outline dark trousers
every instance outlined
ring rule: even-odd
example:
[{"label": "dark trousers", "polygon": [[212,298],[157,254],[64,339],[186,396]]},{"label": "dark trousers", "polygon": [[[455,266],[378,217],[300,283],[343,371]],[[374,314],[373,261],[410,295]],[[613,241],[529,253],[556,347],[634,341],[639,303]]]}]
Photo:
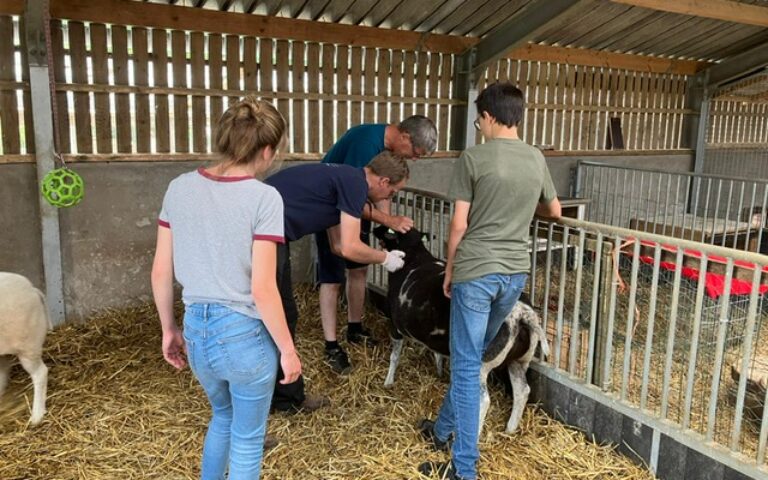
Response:
[{"label": "dark trousers", "polygon": [[[291,267],[289,243],[277,245],[277,285],[284,309],[289,330],[295,342],[298,313],[294,297],[291,278]],[[282,369],[278,364],[277,382],[272,400],[272,409],[282,411],[298,409],[305,399],[305,393],[303,376],[299,376],[295,382],[288,384],[279,383],[284,377]]]}]

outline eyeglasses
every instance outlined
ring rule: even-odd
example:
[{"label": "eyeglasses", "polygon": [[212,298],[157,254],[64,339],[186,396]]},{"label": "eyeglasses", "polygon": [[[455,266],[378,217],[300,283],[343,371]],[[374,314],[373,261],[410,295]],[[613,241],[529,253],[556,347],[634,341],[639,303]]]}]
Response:
[{"label": "eyeglasses", "polygon": [[481,128],[480,124],[479,119],[475,119],[473,123],[474,127],[478,132],[479,130],[480,132]]}]

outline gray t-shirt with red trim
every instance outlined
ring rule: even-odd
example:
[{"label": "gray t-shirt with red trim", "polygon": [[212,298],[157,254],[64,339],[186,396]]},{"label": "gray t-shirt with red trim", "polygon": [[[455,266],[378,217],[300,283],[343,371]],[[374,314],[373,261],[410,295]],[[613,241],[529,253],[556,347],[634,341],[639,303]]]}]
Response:
[{"label": "gray t-shirt with red trim", "polygon": [[261,318],[254,304],[251,294],[252,262],[252,246],[254,239],[284,243],[283,201],[276,189],[252,177],[216,177],[201,169],[183,174],[171,182],[165,195],[158,222],[160,226],[171,229],[173,241],[173,261],[176,279],[182,285],[182,298],[185,304],[202,303],[216,303],[225,305],[240,313],[255,318]]}]

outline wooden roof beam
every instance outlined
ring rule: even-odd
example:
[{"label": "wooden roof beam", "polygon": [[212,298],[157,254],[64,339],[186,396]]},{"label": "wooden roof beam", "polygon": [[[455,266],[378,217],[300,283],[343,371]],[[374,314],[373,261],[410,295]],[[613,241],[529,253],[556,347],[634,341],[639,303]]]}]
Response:
[{"label": "wooden roof beam", "polygon": [[484,38],[471,49],[463,54],[466,58],[471,55],[473,59],[471,70],[476,76],[484,68],[497,60],[506,56],[513,50],[524,45],[538,33],[559,16],[586,3],[586,0],[533,0],[520,12],[495,31]]},{"label": "wooden roof beam", "polygon": [[0,14],[7,15],[20,15],[23,13],[25,4],[23,0],[0,0]]},{"label": "wooden roof beam", "polygon": [[[478,41],[474,38],[432,34],[320,22],[296,19],[203,9],[192,9],[188,7],[142,3],[126,0],[101,0],[97,3],[90,0],[51,0],[51,16],[58,19],[185,30],[238,35],[249,35],[279,39],[333,43],[347,45],[412,50],[422,50],[446,53],[461,53]],[[3,2],[9,0],[0,0],[0,14],[4,9]]]},{"label": "wooden roof beam", "polygon": [[617,53],[587,49],[551,46],[530,43],[511,51],[507,58],[515,60],[525,60],[574,65],[580,65],[655,73],[693,75],[709,67],[712,63],[686,60],[681,60],[643,55]]},{"label": "wooden roof beam", "polygon": [[708,18],[737,23],[768,27],[768,7],[743,3],[731,0],[676,0],[672,1],[666,0],[610,0],[615,3],[673,13]]}]

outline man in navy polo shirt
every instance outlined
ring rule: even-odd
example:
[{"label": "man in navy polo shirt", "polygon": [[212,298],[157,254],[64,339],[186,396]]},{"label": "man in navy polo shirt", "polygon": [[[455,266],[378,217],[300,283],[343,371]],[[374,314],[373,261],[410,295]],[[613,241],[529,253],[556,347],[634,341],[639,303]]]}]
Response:
[{"label": "man in navy polo shirt", "polygon": [[[320,232],[316,237],[318,255],[317,268],[320,287],[320,309],[326,346],[326,360],[335,372],[344,374],[350,371],[351,367],[346,353],[337,343],[337,306],[346,271],[346,291],[348,307],[348,318],[347,341],[353,343],[365,343],[370,346],[375,346],[376,342],[362,325],[366,285],[367,265],[344,259],[332,253],[326,234]],[[434,152],[436,146],[437,134],[434,123],[427,117],[416,115],[407,118],[399,124],[365,124],[354,127],[347,131],[325,155],[323,163],[350,165],[357,168],[363,168],[380,152],[389,151],[400,157],[416,159]],[[405,233],[413,226],[413,220],[407,217],[390,215],[390,203],[388,199],[376,203],[376,209],[361,223],[361,241],[368,245],[370,228],[369,218],[394,230]]]},{"label": "man in navy polo shirt", "polygon": [[[291,283],[289,243],[309,234],[327,232],[330,246],[336,254],[346,259],[366,265],[372,263],[382,264],[389,271],[395,271],[403,267],[403,252],[397,251],[388,252],[375,249],[360,241],[360,223],[365,209],[368,217],[372,209],[371,203],[388,199],[405,186],[409,173],[406,160],[384,151],[362,169],[344,165],[316,163],[286,168],[266,179],[265,183],[271,185],[281,194],[284,204],[284,223],[286,243],[277,245],[277,260],[278,286],[290,332],[294,339],[298,315]],[[284,411],[312,411],[329,403],[326,397],[305,395],[303,377],[290,384],[281,384],[283,376],[280,370],[272,401],[272,409]]]}]

